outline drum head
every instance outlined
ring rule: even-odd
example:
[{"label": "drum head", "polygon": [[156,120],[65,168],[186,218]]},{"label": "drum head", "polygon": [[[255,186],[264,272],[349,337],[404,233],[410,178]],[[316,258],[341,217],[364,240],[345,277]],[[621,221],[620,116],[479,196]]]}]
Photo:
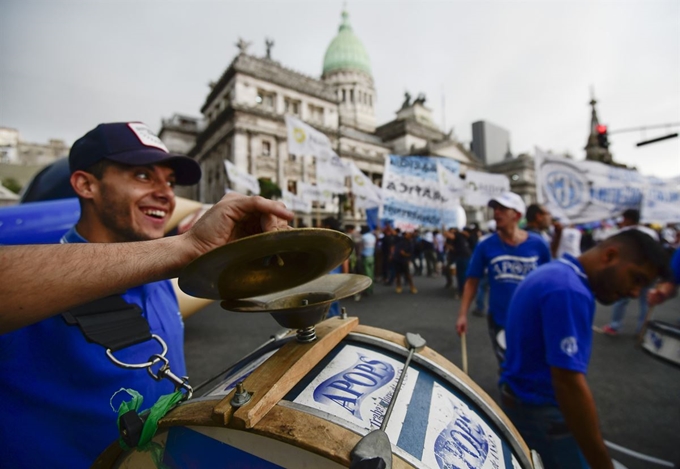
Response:
[{"label": "drum head", "polygon": [[306,283],[330,271],[344,261],[350,254],[354,244],[350,237],[338,231],[312,228],[268,232],[241,239],[214,250],[198,258],[185,267],[179,278],[179,287],[189,295],[203,298],[229,300],[265,295],[289,289]]}]

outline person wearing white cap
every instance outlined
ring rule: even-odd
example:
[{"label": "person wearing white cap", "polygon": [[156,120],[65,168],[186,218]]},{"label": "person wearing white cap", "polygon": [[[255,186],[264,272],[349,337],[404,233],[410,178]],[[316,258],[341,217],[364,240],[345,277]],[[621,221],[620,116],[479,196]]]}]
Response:
[{"label": "person wearing white cap", "polygon": [[521,197],[517,193],[505,192],[490,200],[488,204],[493,210],[496,232],[480,241],[475,248],[468,270],[456,326],[459,335],[466,333],[468,328],[467,319],[469,308],[475,296],[480,279],[484,274],[484,270],[488,268],[489,290],[489,303],[488,326],[493,348],[499,363],[503,363],[505,348],[504,330],[507,306],[519,282],[525,278],[527,274],[539,266],[552,260],[548,243],[538,235],[520,229],[517,225],[525,213],[526,207]]}]

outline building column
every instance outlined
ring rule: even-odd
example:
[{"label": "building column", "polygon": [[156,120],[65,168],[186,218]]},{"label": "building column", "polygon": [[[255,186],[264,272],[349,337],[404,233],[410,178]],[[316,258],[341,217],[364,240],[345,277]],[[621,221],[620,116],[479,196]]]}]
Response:
[{"label": "building column", "polygon": [[287,187],[284,187],[284,170],[287,152],[286,151],[286,139],[281,139],[277,136],[275,136],[275,153],[277,160],[277,178],[276,182],[280,189],[287,189]]},{"label": "building column", "polygon": [[254,135],[251,131],[247,133],[248,141],[248,166],[246,167],[249,174],[255,176],[256,167],[256,163],[255,140]]}]

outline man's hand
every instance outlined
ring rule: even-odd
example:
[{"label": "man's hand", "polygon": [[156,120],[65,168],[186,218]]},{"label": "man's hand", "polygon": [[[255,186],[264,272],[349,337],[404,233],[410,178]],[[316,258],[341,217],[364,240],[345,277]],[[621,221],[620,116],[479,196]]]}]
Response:
[{"label": "man's hand", "polygon": [[651,306],[655,306],[664,302],[670,298],[674,297],[677,293],[677,287],[674,283],[670,282],[661,282],[648,292],[647,297],[648,304]]},{"label": "man's hand", "polygon": [[244,237],[265,232],[289,229],[288,221],[293,219],[294,214],[285,208],[282,202],[273,201],[257,196],[246,196],[235,193],[228,193],[203,216],[196,223],[186,234],[195,246],[198,256],[223,245]]},{"label": "man's hand", "polygon": [[466,333],[467,331],[467,316],[465,315],[459,315],[458,320],[457,318],[456,326],[457,332],[459,336]]}]

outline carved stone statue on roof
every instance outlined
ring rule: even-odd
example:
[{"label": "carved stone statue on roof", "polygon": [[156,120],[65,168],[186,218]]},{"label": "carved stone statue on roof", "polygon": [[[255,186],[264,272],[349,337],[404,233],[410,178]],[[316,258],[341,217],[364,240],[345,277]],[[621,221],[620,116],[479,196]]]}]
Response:
[{"label": "carved stone statue on roof", "polygon": [[424,105],[426,101],[426,97],[424,93],[419,93],[413,104],[419,104]]},{"label": "carved stone statue on roof", "polygon": [[401,109],[405,109],[411,106],[411,95],[407,90],[404,94],[404,101],[402,105]]},{"label": "carved stone statue on roof", "polygon": [[247,50],[251,43],[246,41],[242,38],[239,38],[238,43],[237,41],[236,45],[239,50],[239,54],[243,54],[247,53]]},{"label": "carved stone statue on roof", "polygon": [[266,58],[271,60],[271,50],[273,47],[275,43],[273,39],[266,38],[265,42],[266,48]]}]

